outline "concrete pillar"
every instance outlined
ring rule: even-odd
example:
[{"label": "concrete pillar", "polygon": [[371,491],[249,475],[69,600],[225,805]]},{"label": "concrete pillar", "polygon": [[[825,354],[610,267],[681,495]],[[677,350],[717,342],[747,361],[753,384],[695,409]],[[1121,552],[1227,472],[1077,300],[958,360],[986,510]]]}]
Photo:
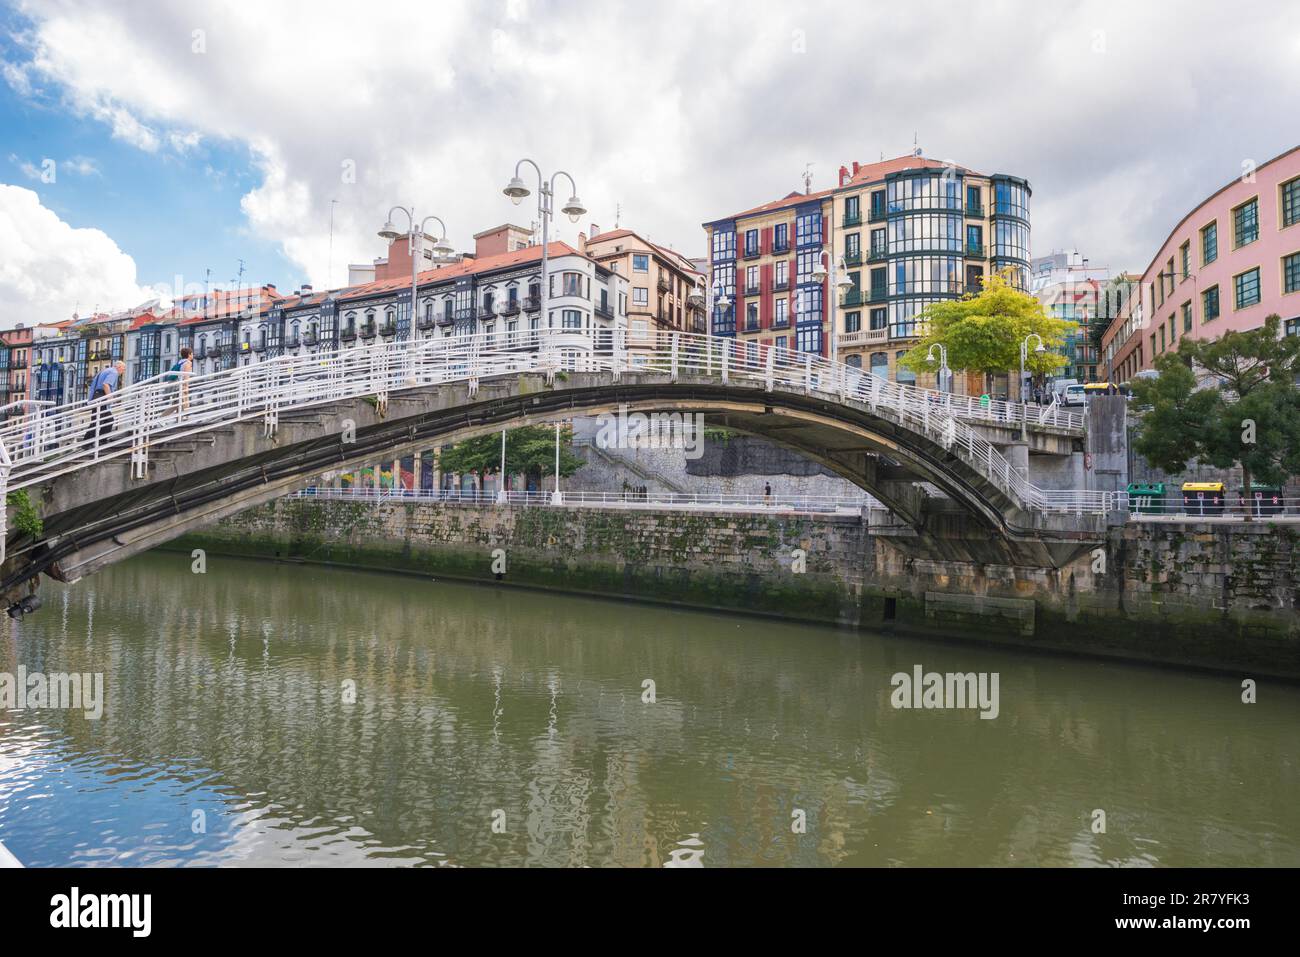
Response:
[{"label": "concrete pillar", "polygon": [[1127,399],[1120,394],[1089,397],[1086,410],[1086,425],[1087,429],[1085,470],[1087,474],[1087,488],[1099,491],[1126,491],[1129,480],[1127,436]]},{"label": "concrete pillar", "polygon": [[1029,447],[1027,443],[1021,442],[1015,442],[1001,447],[1002,454],[1011,465],[1022,477],[1029,478]]}]

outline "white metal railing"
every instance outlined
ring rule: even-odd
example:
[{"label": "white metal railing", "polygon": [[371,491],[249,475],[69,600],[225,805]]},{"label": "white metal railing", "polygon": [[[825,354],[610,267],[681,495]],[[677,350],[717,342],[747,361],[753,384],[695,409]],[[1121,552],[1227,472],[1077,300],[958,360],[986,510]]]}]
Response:
[{"label": "white metal railing", "polygon": [[309,487],[290,497],[372,503],[417,502],[460,505],[484,505],[551,506],[618,507],[642,509],[689,510],[735,510],[750,511],[779,510],[824,513],[860,513],[863,508],[885,511],[884,507],[865,493],[859,496],[819,496],[776,494],[725,495],[710,493],[609,492],[582,490],[563,490],[558,504],[551,490],[511,490],[504,493],[488,490],[378,488],[368,487]]},{"label": "white metal railing", "polygon": [[1017,422],[1040,413],[1033,407],[1007,403],[983,405],[976,399],[918,389],[811,355],[731,339],[676,332],[655,334],[652,347],[636,351],[634,364],[622,330],[600,332],[593,337],[574,330],[558,329],[392,341],[276,358],[230,370],[175,380],[164,374],[101,397],[56,408],[38,407],[0,426],[0,445],[11,460],[0,493],[73,472],[105,459],[130,456],[133,476],[144,477],[152,444],[207,432],[241,421],[261,420],[272,435],[281,413],[325,405],[343,399],[372,396],[384,407],[393,392],[445,383],[467,382],[473,393],[482,378],[523,373],[608,373],[615,382],[625,372],[711,378],[769,390],[780,388],[839,401],[860,403],[903,427],[920,432],[983,475],[1023,509],[1097,514],[1115,509],[1113,492],[1039,490],[965,420]]}]

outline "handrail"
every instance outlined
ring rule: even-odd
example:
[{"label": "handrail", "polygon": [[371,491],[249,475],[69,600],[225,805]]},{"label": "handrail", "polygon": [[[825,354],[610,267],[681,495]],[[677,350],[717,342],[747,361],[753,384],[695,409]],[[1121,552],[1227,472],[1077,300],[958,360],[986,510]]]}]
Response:
[{"label": "handrail", "polygon": [[[13,490],[87,467],[100,460],[130,455],[135,477],[145,476],[150,444],[205,432],[240,421],[262,419],[273,429],[279,413],[364,396],[387,398],[391,392],[453,382],[477,384],[480,379],[524,372],[607,373],[615,380],[623,373],[699,376],[774,390],[777,386],[842,402],[858,402],[910,429],[922,433],[992,482],[1014,503],[1027,510],[1100,513],[1114,509],[1108,492],[1040,490],[1006,460],[996,448],[967,424],[966,419],[1008,423],[1027,422],[1032,408],[1018,403],[995,403],[913,387],[815,356],[759,344],[677,331],[652,333],[649,348],[628,350],[624,328],[586,333],[564,328],[389,341],[299,355],[284,355],[233,369],[169,380],[166,373],[102,396],[0,424],[0,440],[12,460],[7,487]],[[1055,422],[1068,426],[1067,413],[1052,412]]]}]

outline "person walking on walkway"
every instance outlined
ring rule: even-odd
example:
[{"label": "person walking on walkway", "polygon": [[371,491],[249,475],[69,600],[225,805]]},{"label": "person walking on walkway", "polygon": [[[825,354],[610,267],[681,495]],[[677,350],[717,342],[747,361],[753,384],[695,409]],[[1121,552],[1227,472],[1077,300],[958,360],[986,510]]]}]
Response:
[{"label": "person walking on walkway", "polygon": [[188,400],[189,378],[193,371],[192,351],[190,347],[183,347],[180,351],[180,357],[172,366],[164,376],[164,382],[177,384],[178,401],[176,405],[168,409],[165,414],[169,415],[173,412],[184,413],[188,407]]},{"label": "person walking on walkway", "polygon": [[126,368],[125,363],[119,360],[99,372],[92,382],[90,400],[97,400],[93,406],[91,426],[83,436],[83,441],[91,443],[97,435],[101,436],[113,432],[115,422],[112,410],[109,406],[109,398],[118,388]]}]

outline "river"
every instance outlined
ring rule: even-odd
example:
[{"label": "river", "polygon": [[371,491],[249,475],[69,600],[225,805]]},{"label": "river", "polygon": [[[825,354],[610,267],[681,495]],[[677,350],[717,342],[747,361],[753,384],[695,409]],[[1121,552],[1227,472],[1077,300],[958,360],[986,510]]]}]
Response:
[{"label": "river", "polygon": [[[0,841],[26,865],[810,866],[1045,865],[1300,865],[1300,687],[1264,681],[1255,704],[1242,703],[1241,678],[871,634],[755,618],[331,568],[208,557],[206,573],[194,573],[189,554],[153,552],[70,586],[43,582],[44,609],[4,628],[0,672],[103,674],[103,716],[70,709],[0,709]],[[894,708],[892,675],[925,671],[997,675],[997,716],[986,720],[977,708]]]}]

